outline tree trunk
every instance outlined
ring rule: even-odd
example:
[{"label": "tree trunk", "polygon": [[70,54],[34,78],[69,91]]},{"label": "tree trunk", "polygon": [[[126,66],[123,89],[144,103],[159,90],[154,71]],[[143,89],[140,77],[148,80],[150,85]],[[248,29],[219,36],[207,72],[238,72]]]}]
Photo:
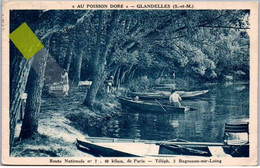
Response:
[{"label": "tree trunk", "polygon": [[35,133],[37,133],[38,125],[38,117],[40,110],[41,103],[42,89],[44,81],[44,77],[46,64],[48,55],[48,51],[44,48],[36,54],[34,56],[34,61],[33,59],[32,67],[29,76],[27,84],[28,90],[28,96],[26,105],[25,109],[25,113],[21,131],[20,136],[21,139],[29,138]]},{"label": "tree trunk", "polygon": [[130,81],[133,79],[135,72],[136,71],[138,66],[137,66],[132,70],[134,71],[130,72],[128,79]]},{"label": "tree trunk", "polygon": [[125,76],[127,72],[127,70],[124,71],[120,74],[122,74],[120,78],[120,81],[123,83],[125,80]]},{"label": "tree trunk", "polygon": [[124,83],[127,75],[128,74],[130,73],[133,66],[133,63],[129,68],[125,67],[128,68],[124,71],[123,72],[120,79],[121,83]]},{"label": "tree trunk", "polygon": [[101,74],[101,70],[99,70],[98,65],[98,61],[100,56],[101,40],[101,30],[103,19],[103,11],[98,11],[98,21],[99,21],[97,30],[96,45],[96,49],[94,55],[92,56],[93,60],[92,62],[93,64],[93,77],[94,75],[91,86],[88,92],[87,93],[86,97],[83,103],[85,106],[89,106],[92,107],[96,97],[96,95],[98,91],[99,87],[101,83],[100,79],[99,79]]},{"label": "tree trunk", "polygon": [[122,69],[120,65],[119,67],[116,74],[114,81],[115,81],[115,86],[118,86],[119,82],[119,81],[121,70]]},{"label": "tree trunk", "polygon": [[81,52],[77,57],[75,65],[75,72],[74,79],[74,83],[77,87],[79,84],[81,75],[81,71],[82,61],[83,53]]},{"label": "tree trunk", "polygon": [[[72,50],[73,49],[71,49],[68,55],[66,67],[66,71],[69,72],[72,58],[72,52],[73,54]],[[74,47],[73,45],[72,47]]]},{"label": "tree trunk", "polygon": [[166,68],[167,67],[164,67],[160,74],[157,78],[156,80],[160,79],[163,75]]},{"label": "tree trunk", "polygon": [[[118,69],[119,67],[119,65],[118,65],[114,68],[107,69],[109,68],[106,68],[107,73],[108,72],[111,72],[107,74],[111,74],[110,75],[115,77]],[[111,69],[112,69],[113,70],[109,70]]]},{"label": "tree trunk", "polygon": [[9,123],[10,135],[9,133],[10,154],[12,151],[12,147],[14,142],[15,126],[16,128],[17,115],[20,111],[21,99],[22,94],[24,93],[29,73],[30,69],[30,65],[33,59],[27,60],[21,55],[17,49],[15,49],[13,44],[10,44],[10,95],[10,106]]},{"label": "tree trunk", "polygon": [[100,71],[94,74],[96,75],[94,76],[92,84],[89,90],[89,92],[88,92],[83,104],[87,106],[88,106],[92,107],[94,103],[96,96],[100,86],[103,81],[102,79],[103,79],[105,75],[103,74],[101,73],[103,73],[102,70],[98,70]]},{"label": "tree trunk", "polygon": [[[115,22],[117,13],[117,11],[112,11],[111,20],[110,24],[102,25],[104,21],[103,16],[103,11],[98,11],[98,24],[97,31],[96,50],[94,55],[94,71],[93,75],[94,75],[91,87],[90,88],[83,103],[84,105],[92,107],[101,83],[104,82],[105,78],[105,72],[106,60],[109,48],[111,41],[111,33],[114,27]],[[104,41],[103,45],[106,45],[101,47],[101,34],[105,34]],[[102,30],[106,28],[106,30]],[[106,31],[106,33],[103,32]]]}]

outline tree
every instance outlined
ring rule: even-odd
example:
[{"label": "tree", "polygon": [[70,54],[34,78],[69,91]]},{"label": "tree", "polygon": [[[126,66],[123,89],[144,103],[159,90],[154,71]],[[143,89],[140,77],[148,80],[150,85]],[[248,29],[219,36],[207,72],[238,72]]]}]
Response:
[{"label": "tree", "polygon": [[[12,147],[14,143],[14,138],[17,116],[18,112],[20,111],[21,101],[21,97],[25,90],[26,85],[30,69],[30,66],[32,62],[32,58],[28,61],[26,60],[14,45],[10,42],[10,96],[10,104],[9,119],[10,117],[9,123],[10,135],[9,133],[10,154],[12,151]],[[38,19],[39,11],[23,11],[24,13],[19,12],[15,10],[10,12],[10,32],[14,31],[17,28],[24,22],[26,22],[30,27],[33,31],[35,28],[33,22]]]},{"label": "tree", "polygon": [[[30,96],[28,93],[28,99],[27,104],[32,106],[25,111],[27,111],[26,118],[25,122],[29,122],[33,124],[30,125],[35,125],[33,120],[37,118],[37,113],[40,109],[40,101],[43,76],[40,72],[40,77],[36,76],[35,72],[31,71],[30,70],[31,65],[34,58],[33,57],[28,61],[22,56],[12,43],[10,43],[10,107],[10,119],[9,123],[10,131],[10,153],[12,152],[12,148],[14,143],[14,136],[16,124],[16,116],[20,109],[21,100],[21,96],[25,91],[27,81],[30,71],[31,75],[30,79],[36,79],[36,85],[30,91]],[[60,31],[63,26],[69,26],[72,22],[74,25],[78,18],[84,14],[83,12],[69,11],[71,17],[65,23],[63,18],[66,18],[65,11],[47,11],[47,12],[39,10],[30,11],[26,10],[13,10],[10,14],[10,28],[11,32],[14,30],[24,22],[26,22],[36,35],[42,40],[56,32]],[[33,67],[44,73],[44,69],[42,65],[46,64],[46,60],[43,56],[44,60],[40,62],[41,67]],[[31,114],[36,116],[30,116],[28,109],[31,109]],[[20,137],[27,137],[23,136],[23,132]],[[37,93],[37,94],[33,95],[31,94]],[[35,131],[34,127],[32,130]],[[33,80],[29,82],[34,82]],[[49,18],[53,18],[50,20]],[[23,127],[26,128],[26,126]],[[25,132],[23,128],[24,133]]]},{"label": "tree", "polygon": [[[30,72],[29,77],[27,84],[27,90],[28,96],[26,105],[24,118],[20,135],[20,138],[24,139],[26,138],[30,138],[33,134],[37,133],[38,125],[38,115],[40,111],[42,93],[42,89],[44,84],[44,78],[47,61],[47,60],[49,53],[49,48],[50,40],[51,40],[54,33],[58,33],[57,32],[58,29],[54,28],[48,29],[48,27],[46,31],[46,19],[44,23],[43,21],[44,26],[43,27],[39,26],[40,27],[37,31],[41,40],[45,44],[45,48],[43,49],[35,55],[33,60],[32,67],[33,67]],[[57,24],[61,26],[61,30],[65,30],[68,25],[65,25],[65,28],[63,28],[63,22],[61,25],[58,21],[58,23],[55,21],[48,24]],[[66,55],[65,53],[64,55],[64,49],[62,53],[63,59],[62,57],[63,60]],[[65,62],[63,66],[64,67],[65,66],[66,68]],[[58,16],[60,16],[60,13],[58,13]]]},{"label": "tree", "polygon": [[104,82],[105,78],[105,68],[108,51],[111,44],[110,45],[111,35],[112,30],[113,32],[114,25],[116,21],[118,11],[96,11],[98,16],[94,19],[97,19],[96,40],[95,38],[96,48],[94,54],[92,57],[93,61],[91,62],[95,65],[93,65],[93,79],[92,84],[89,90],[83,103],[84,105],[92,107],[95,100],[96,96],[96,95],[102,82]]},{"label": "tree", "polygon": [[9,138],[10,150],[10,154],[12,151],[12,147],[14,143],[14,137],[16,124],[17,118],[17,114],[19,113],[21,104],[21,97],[25,90],[25,88],[30,69],[31,60],[27,61],[19,52],[15,47],[14,45],[10,43],[10,60],[12,60],[10,66],[10,114],[9,127],[10,131]]},{"label": "tree", "polygon": [[75,65],[75,69],[74,80],[73,80],[75,85],[78,86],[80,81],[81,73],[82,60],[83,56],[83,50],[81,50],[77,56],[76,58]]},{"label": "tree", "polygon": [[44,76],[45,70],[48,54],[48,50],[45,48],[38,52],[34,57],[34,59],[32,64],[32,68],[30,73],[29,76],[27,84],[27,92],[28,96],[26,105],[25,110],[24,118],[20,135],[20,138],[24,139],[27,138],[31,137],[34,133],[37,133],[38,125],[38,115],[40,110],[41,102],[42,89],[44,81]]}]

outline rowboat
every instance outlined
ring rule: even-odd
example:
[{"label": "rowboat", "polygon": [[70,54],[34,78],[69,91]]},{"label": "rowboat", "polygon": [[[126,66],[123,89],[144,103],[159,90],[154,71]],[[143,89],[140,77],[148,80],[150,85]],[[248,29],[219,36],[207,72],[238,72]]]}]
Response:
[{"label": "rowboat", "polygon": [[167,87],[172,89],[176,87],[176,84],[157,84],[156,87]]},{"label": "rowboat", "polygon": [[151,102],[146,101],[134,100],[130,98],[122,97],[117,97],[120,101],[122,105],[125,105],[134,109],[139,110],[145,111],[160,112],[167,112],[165,113],[172,112],[183,112],[192,110],[196,110],[196,109],[188,107],[184,107],[184,106],[177,107],[170,105],[164,105],[157,101]]},{"label": "rowboat", "polygon": [[169,90],[174,89],[176,88],[176,84],[159,84],[153,87],[153,88],[157,90],[167,90],[165,91]]},{"label": "rowboat", "polygon": [[[156,91],[151,93],[137,92],[128,92],[128,94],[127,95],[131,97],[135,97],[137,96],[141,99],[169,99],[169,97],[171,93],[168,91]],[[202,95],[208,92],[208,90],[203,90],[199,91],[188,91],[190,92],[182,91],[176,91],[181,97],[182,98],[184,99],[191,98]]]},{"label": "rowboat", "polygon": [[[125,139],[117,138],[95,137],[89,137],[83,140],[77,139],[76,141],[76,145],[79,150],[86,152],[93,155],[97,157],[173,157],[183,155],[187,156],[222,157],[227,157],[238,156],[233,154],[228,145],[223,143],[201,142],[188,142],[186,141],[182,142],[171,140],[173,141],[161,141],[147,140]],[[248,144],[240,147],[236,152],[239,152],[240,156],[246,156],[249,148]]]}]

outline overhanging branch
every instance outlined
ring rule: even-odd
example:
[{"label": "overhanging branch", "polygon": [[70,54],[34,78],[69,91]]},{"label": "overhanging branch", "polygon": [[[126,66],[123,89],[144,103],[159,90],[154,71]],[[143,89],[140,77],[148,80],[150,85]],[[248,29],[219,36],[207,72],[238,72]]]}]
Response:
[{"label": "overhanging branch", "polygon": [[230,29],[249,29],[251,28],[243,27],[239,27],[225,26],[201,26],[203,25],[197,27],[199,27],[213,28],[217,28]]}]

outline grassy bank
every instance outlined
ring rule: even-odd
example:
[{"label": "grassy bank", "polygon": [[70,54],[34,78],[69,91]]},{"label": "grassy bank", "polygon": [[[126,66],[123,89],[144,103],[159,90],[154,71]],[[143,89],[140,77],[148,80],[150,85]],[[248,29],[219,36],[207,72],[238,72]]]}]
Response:
[{"label": "grassy bank", "polygon": [[63,99],[49,98],[44,98],[42,101],[41,111],[39,115],[39,119],[38,134],[34,135],[32,138],[24,140],[18,140],[19,135],[21,127],[21,123],[17,123],[15,138],[16,136],[16,141],[15,145],[13,149],[12,156],[17,157],[23,156],[24,157],[65,157],[90,156],[89,154],[81,152],[77,149],[75,144],[76,138],[82,138],[87,137],[88,128],[94,125],[100,124],[108,120],[112,117],[116,117],[120,112],[120,105],[117,101],[114,96],[109,96],[98,100],[94,105],[92,109],[90,109],[82,105],[85,96],[85,92],[73,91],[68,97]]},{"label": "grassy bank", "polygon": [[119,115],[121,111],[121,106],[114,95],[106,95],[108,96],[98,98],[91,109],[82,105],[81,104],[79,108],[77,107],[72,111],[66,113],[65,117],[70,120],[72,125],[76,128],[84,132],[88,133],[89,128],[94,126],[97,127],[110,119]]}]

